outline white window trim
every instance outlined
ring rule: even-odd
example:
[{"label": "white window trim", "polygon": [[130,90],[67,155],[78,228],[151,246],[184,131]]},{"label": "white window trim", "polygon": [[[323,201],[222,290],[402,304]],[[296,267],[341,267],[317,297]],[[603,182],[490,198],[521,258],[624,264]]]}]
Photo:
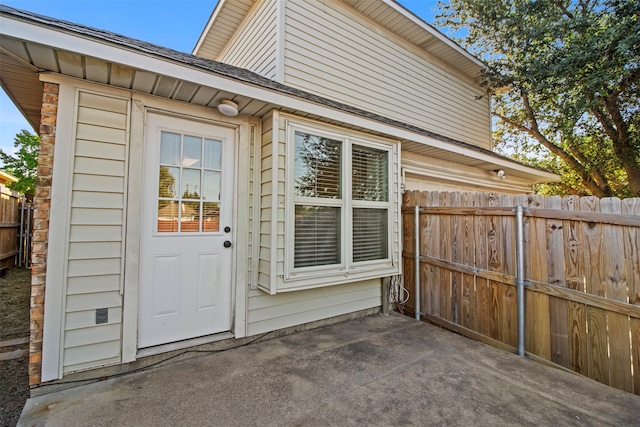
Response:
[{"label": "white window trim", "polygon": [[[158,202],[159,198],[157,196],[154,208],[154,216],[153,237],[165,237],[188,236],[200,235],[204,236],[209,235],[220,235],[224,234],[221,223],[219,231],[204,231],[200,230],[196,232],[190,231],[187,232],[182,230],[174,232],[166,232],[158,231]],[[222,145],[222,150],[228,149],[225,137],[207,135],[186,129],[176,129],[163,126],[158,128],[158,133],[163,132],[181,135],[181,142],[185,135],[201,138],[204,140],[209,140],[220,141]],[[156,170],[155,174],[156,186],[156,195],[158,194],[159,179],[160,151],[158,149],[155,158],[155,164]],[[196,199],[183,199],[181,196],[173,199],[181,203],[184,201],[188,202],[192,201],[202,203],[208,202],[204,198]],[[228,173],[225,176],[224,169],[222,169],[221,176],[221,183],[224,177],[227,181],[232,181],[232,174]],[[222,209],[230,209],[230,207],[222,206],[219,213],[219,218],[223,218],[223,213]],[[166,166],[169,167],[175,167],[179,168],[181,173],[184,168],[188,168],[181,164],[177,166]],[[221,205],[220,200],[212,201]],[[202,172],[206,169],[202,167],[198,169]],[[181,187],[176,192],[181,193]],[[221,152],[222,157],[225,152]],[[202,175],[201,177],[201,185],[202,183]]]},{"label": "white window trim", "polygon": [[[395,175],[393,169],[395,152],[393,143],[383,143],[352,136],[347,133],[339,133],[298,123],[287,121],[286,132],[287,160],[287,174],[285,218],[285,243],[284,282],[294,282],[312,279],[326,278],[326,285],[342,283],[349,277],[359,280],[383,277],[392,274],[389,270],[398,269],[394,262],[397,257],[393,250],[393,225],[395,217],[398,213],[394,211],[394,188],[399,184],[394,179]],[[350,177],[352,169],[351,160],[352,144],[373,148],[388,152],[388,201],[382,202],[351,200],[351,179],[343,180],[343,195],[341,201],[326,202],[322,199],[301,197],[295,197],[295,174],[293,165],[295,157],[295,131],[307,133],[340,141],[343,143],[342,176]],[[341,206],[341,260],[339,264],[297,268],[294,267],[295,244],[295,223],[294,216],[296,203],[320,206]],[[353,262],[352,214],[353,208],[384,208],[388,210],[387,233],[387,259]],[[318,287],[317,283],[309,287]]]}]

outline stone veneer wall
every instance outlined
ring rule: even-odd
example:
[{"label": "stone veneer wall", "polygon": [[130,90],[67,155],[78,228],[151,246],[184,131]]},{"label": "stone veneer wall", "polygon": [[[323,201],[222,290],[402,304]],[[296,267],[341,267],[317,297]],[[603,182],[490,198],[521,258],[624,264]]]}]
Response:
[{"label": "stone veneer wall", "polygon": [[59,85],[50,83],[44,83],[43,99],[41,110],[40,139],[37,174],[37,186],[33,203],[34,209],[34,217],[32,247],[32,266],[31,289],[30,318],[29,376],[29,383],[32,387],[41,383],[42,351],[44,314],[44,304],[46,273],[46,259],[48,244],[49,223],[53,161],[58,107]]}]

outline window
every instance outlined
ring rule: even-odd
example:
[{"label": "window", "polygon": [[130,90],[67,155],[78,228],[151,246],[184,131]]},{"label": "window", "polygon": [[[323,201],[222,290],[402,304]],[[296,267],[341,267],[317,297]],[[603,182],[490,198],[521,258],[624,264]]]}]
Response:
[{"label": "window", "polygon": [[157,232],[219,232],[222,142],[216,140],[162,131],[160,138],[160,150],[158,186]]},{"label": "window", "polygon": [[291,266],[289,278],[304,277],[310,274],[327,274],[332,271],[338,274],[343,274],[364,269],[374,264],[390,264],[390,243],[391,195],[390,170],[392,147],[291,125],[289,135],[293,157],[292,192],[293,240],[288,257]]},{"label": "window", "polygon": [[341,174],[342,164],[342,142],[337,140],[295,131],[294,192],[296,198],[295,215],[295,237],[294,268],[320,265],[341,264],[341,220],[343,205]]},{"label": "window", "polygon": [[377,149],[361,146],[354,144],[352,148],[351,162],[352,166],[353,244],[353,262],[383,259],[388,258],[388,227],[389,209],[388,205],[389,199],[389,152]]}]

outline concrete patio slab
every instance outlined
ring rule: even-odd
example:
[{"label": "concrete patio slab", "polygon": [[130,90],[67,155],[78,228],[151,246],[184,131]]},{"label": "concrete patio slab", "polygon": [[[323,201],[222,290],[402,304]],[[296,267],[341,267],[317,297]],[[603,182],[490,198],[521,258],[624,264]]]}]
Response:
[{"label": "concrete patio slab", "polygon": [[348,426],[409,425],[496,426],[509,425],[532,426],[625,426],[640,425],[640,396],[613,389],[586,378],[545,366],[496,349],[428,324],[398,315],[375,315],[181,361],[172,360],[159,367],[29,399],[18,425],[25,426],[249,426]]}]

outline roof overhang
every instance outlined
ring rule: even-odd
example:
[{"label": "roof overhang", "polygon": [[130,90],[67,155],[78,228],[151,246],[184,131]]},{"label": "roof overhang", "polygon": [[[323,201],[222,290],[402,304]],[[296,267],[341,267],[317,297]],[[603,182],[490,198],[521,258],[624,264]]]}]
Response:
[{"label": "roof overhang", "polygon": [[[557,175],[522,164],[484,149],[437,135],[425,130],[370,113],[274,82],[251,72],[101,31],[54,20],[0,6],[0,51],[3,63],[0,69],[0,81],[22,112],[34,110],[31,104],[38,99],[38,112],[28,116],[35,129],[39,127],[39,107],[42,97],[42,89],[37,73],[53,73],[184,102],[215,108],[221,99],[231,99],[239,105],[240,114],[259,117],[274,108],[301,116],[400,140],[405,150],[486,170],[504,169],[509,175],[526,178],[534,183],[558,180]],[[18,81],[20,73],[30,75],[29,79]],[[5,58],[11,66],[4,67]]]},{"label": "roof overhang", "polygon": [[[195,56],[196,55],[211,59],[217,59],[249,13],[249,12],[257,0],[246,0],[231,2],[224,0],[218,0],[217,4],[199,38],[192,52]],[[216,32],[211,32],[213,26],[216,26]]]},{"label": "roof overhang", "polygon": [[0,179],[4,180],[3,181],[11,183],[18,182],[18,178],[17,178],[12,175],[1,170],[0,171]]}]

